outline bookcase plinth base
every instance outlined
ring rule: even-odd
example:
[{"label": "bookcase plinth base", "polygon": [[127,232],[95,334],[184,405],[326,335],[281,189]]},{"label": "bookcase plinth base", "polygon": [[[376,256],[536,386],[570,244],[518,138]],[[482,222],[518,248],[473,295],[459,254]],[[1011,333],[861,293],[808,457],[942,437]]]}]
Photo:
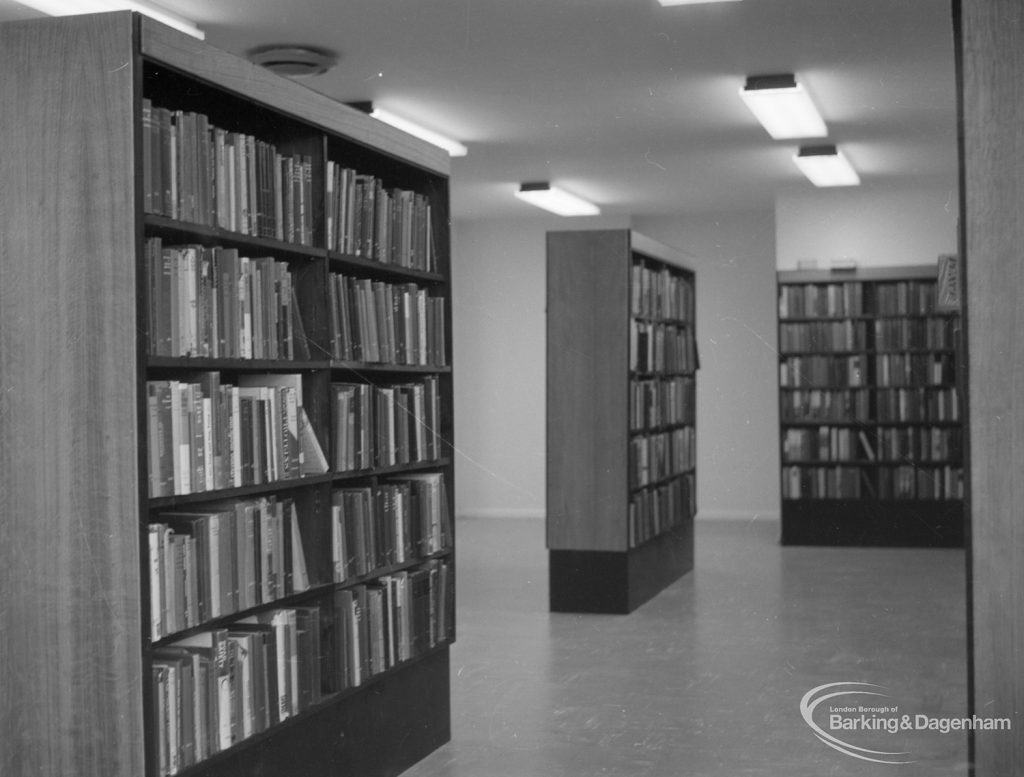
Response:
[{"label": "bookcase plinth base", "polygon": [[781,515],[781,545],[889,547],[964,548],[964,504],[962,500],[820,500],[783,500]]},{"label": "bookcase plinth base", "polygon": [[[270,733],[260,742],[223,756],[215,756],[209,763],[186,770],[188,777],[271,777],[275,775],[301,775],[305,777],[335,777],[339,775],[359,775],[363,777],[395,777],[450,740],[450,690],[449,651],[447,646],[390,675],[372,681],[358,693]],[[301,733],[291,730],[294,725]]]},{"label": "bookcase plinth base", "polygon": [[549,599],[551,612],[628,614],[692,569],[694,552],[692,518],[688,523],[650,540],[637,548],[625,551],[589,551],[549,550]]}]

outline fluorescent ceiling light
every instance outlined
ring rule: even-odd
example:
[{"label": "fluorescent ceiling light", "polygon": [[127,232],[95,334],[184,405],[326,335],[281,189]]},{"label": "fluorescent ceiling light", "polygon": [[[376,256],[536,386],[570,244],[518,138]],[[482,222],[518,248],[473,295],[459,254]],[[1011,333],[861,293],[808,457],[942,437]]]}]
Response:
[{"label": "fluorescent ceiling light", "polygon": [[194,23],[156,4],[134,0],[18,0],[21,4],[51,16],[63,16],[126,10],[136,11],[158,21],[195,37],[201,40],[205,39],[205,33]]},{"label": "fluorescent ceiling light", "polygon": [[792,74],[747,77],[745,85],[740,89],[740,96],[773,139],[787,139],[825,137],[828,132],[824,122],[806,91]]},{"label": "fluorescent ceiling light", "polygon": [[833,145],[801,147],[798,154],[793,157],[797,166],[814,185],[821,187],[846,186],[859,185],[860,181],[857,173],[843,154]]},{"label": "fluorescent ceiling light", "polygon": [[724,2],[737,1],[735,0],[658,0],[659,4],[664,7],[694,4],[702,4],[720,2]]},{"label": "fluorescent ceiling light", "polygon": [[547,210],[560,216],[582,216],[597,215],[601,212],[596,205],[545,182],[523,183],[515,194],[518,198],[535,206]]},{"label": "fluorescent ceiling light", "polygon": [[453,157],[465,157],[468,151],[465,145],[431,130],[422,127],[404,118],[372,105],[369,115],[383,122],[445,150]]}]

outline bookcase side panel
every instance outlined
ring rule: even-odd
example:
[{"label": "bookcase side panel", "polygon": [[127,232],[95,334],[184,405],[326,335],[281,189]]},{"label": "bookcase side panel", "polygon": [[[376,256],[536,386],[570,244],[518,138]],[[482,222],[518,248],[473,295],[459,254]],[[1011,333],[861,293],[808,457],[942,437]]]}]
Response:
[{"label": "bookcase side panel", "polygon": [[1024,174],[1019,161],[1024,153],[1024,100],[1020,77],[1024,62],[1024,26],[1020,22],[1019,5],[1009,0],[982,2],[975,0],[962,3],[962,190],[962,243],[965,262],[969,455],[970,554],[968,571],[970,606],[971,713],[987,718],[1008,718],[1010,730],[973,731],[974,775],[982,777],[1024,773],[1024,683],[1024,523],[1022,517],[1024,494],[1024,339],[1020,334],[1024,321],[1024,263],[1020,260],[1024,238]]},{"label": "bookcase side panel", "polygon": [[0,610],[5,624],[0,641],[0,771],[5,775],[80,775],[84,777],[136,777],[144,772],[143,748],[137,455],[135,213],[132,16],[123,14],[13,23],[0,27],[0,104],[0,135],[6,145],[0,163],[0,371],[3,391],[0,395]]},{"label": "bookcase side panel", "polygon": [[548,237],[547,416],[547,540],[549,549],[622,551],[627,547],[628,451],[628,307],[629,271],[628,232],[597,231],[584,233],[551,233]]}]

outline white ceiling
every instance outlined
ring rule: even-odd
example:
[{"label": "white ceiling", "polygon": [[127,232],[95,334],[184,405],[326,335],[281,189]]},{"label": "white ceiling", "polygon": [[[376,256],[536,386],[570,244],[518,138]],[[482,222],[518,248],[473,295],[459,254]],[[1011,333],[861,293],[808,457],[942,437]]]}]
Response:
[{"label": "white ceiling", "polygon": [[[956,187],[956,146],[954,56],[950,0],[761,0],[664,8],[649,0],[164,0],[162,4],[199,23],[211,44],[239,54],[265,44],[305,44],[331,49],[341,55],[337,69],[305,83],[341,101],[371,100],[467,143],[470,155],[452,160],[452,204],[454,217],[516,216],[531,209],[511,196],[520,181],[551,180],[598,203],[609,214],[650,214],[771,208],[777,191],[812,191],[790,160],[797,143],[770,140],[736,95],[746,75],[793,72],[805,83],[828,123],[831,141],[840,145],[860,172],[866,187]],[[33,15],[11,0],[0,0],[0,20]]]}]

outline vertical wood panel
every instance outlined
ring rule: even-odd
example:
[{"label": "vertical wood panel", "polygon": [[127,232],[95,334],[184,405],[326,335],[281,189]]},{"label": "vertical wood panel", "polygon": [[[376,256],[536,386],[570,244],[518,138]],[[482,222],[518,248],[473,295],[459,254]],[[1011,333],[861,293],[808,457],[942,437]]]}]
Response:
[{"label": "vertical wood panel", "polygon": [[628,360],[629,334],[628,287],[631,261],[628,230],[574,232],[556,232],[548,234],[547,319],[547,537],[550,550],[627,550],[628,472]]},{"label": "vertical wood panel", "polygon": [[971,511],[974,713],[980,716],[1012,717],[1012,732],[975,732],[976,777],[1000,777],[1024,772],[1024,596],[1024,334],[1024,99],[1024,12],[1018,0],[965,0],[962,6],[964,197],[967,285],[968,379],[970,403]]},{"label": "vertical wood panel", "polygon": [[5,148],[0,158],[0,435],[0,763],[0,775],[138,777],[143,773],[138,485],[136,466],[136,340],[132,86],[134,67],[129,14],[20,23],[0,26],[0,134]]}]

